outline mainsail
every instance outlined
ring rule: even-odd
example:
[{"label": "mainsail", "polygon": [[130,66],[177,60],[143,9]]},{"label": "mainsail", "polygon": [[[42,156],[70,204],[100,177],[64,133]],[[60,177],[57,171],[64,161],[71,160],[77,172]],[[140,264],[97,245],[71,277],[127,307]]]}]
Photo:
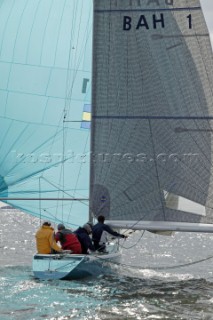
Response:
[{"label": "mainsail", "polygon": [[154,230],[183,230],[188,231],[213,230],[211,224],[206,230],[204,225],[213,223],[212,161],[213,129],[213,58],[209,35],[199,0],[96,0],[94,4],[93,93],[92,125],[91,188],[91,212],[96,216],[103,213],[113,225]]},{"label": "mainsail", "polygon": [[[56,222],[61,221],[67,224],[79,225],[88,220],[89,162],[90,130],[89,131],[91,104],[92,18],[93,20],[92,1],[76,0],[44,0],[16,0],[12,1],[2,0],[0,4],[0,137],[0,198],[11,205],[38,217]],[[61,201],[65,198],[70,200]]]}]

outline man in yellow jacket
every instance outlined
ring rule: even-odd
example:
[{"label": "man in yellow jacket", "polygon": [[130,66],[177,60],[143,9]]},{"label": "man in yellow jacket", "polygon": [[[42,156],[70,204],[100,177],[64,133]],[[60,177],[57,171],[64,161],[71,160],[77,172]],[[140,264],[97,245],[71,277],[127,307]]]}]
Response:
[{"label": "man in yellow jacket", "polygon": [[54,229],[55,228],[51,227],[51,223],[49,222],[44,222],[40,229],[37,231],[36,236],[35,234],[36,240],[37,252],[40,254],[47,254],[54,253],[54,251],[59,252],[63,252],[63,251],[57,244],[55,240]]}]

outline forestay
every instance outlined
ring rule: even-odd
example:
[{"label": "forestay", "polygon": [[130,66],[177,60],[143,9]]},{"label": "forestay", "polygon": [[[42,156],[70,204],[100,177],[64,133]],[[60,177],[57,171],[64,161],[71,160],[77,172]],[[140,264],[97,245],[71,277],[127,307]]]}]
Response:
[{"label": "forestay", "polygon": [[[90,132],[89,127],[91,103],[92,14],[92,1],[76,0],[45,1],[35,0],[16,0],[12,1],[2,0],[0,4],[0,131],[0,198],[12,205],[41,218],[77,225],[84,223],[88,218],[89,160]],[[55,200],[64,198],[87,199],[80,201],[67,201]]]},{"label": "forestay", "polygon": [[[191,223],[213,224],[212,163],[213,104],[213,66],[212,51],[207,28],[199,1],[195,0],[96,0],[94,4],[94,46],[93,69],[93,102],[91,176],[91,210],[96,216],[101,213],[106,215],[112,224],[115,219],[114,225],[153,230],[170,229],[201,231],[203,227],[197,226],[193,230]],[[183,222],[190,224],[184,229]]]}]

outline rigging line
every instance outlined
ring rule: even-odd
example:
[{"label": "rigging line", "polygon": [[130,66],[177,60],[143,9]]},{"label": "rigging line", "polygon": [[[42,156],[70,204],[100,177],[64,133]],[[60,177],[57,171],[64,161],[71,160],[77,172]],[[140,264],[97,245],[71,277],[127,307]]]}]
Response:
[{"label": "rigging line", "polygon": [[[77,65],[76,71],[73,75],[72,77],[71,88],[68,93],[68,97],[71,99],[73,87],[75,79],[77,75],[79,65],[80,65],[81,60],[81,56],[84,52],[82,47],[82,52],[79,58],[79,61],[74,63]],[[69,111],[70,111],[71,105],[67,104],[69,105],[65,105],[65,112],[64,123],[66,118],[66,117]],[[76,183],[76,187],[79,179],[81,168],[79,170],[78,177]],[[81,15],[82,16],[83,5],[83,1],[82,4],[80,11]],[[88,42],[84,40],[84,44],[85,43],[83,47],[85,48],[86,46],[86,42]],[[71,49],[70,52],[69,61],[71,61]],[[80,31],[80,23],[79,21],[79,24],[78,35]],[[68,87],[68,74],[67,76],[67,89]],[[71,204],[70,211],[71,213],[72,207],[72,206]],[[70,43],[70,49],[71,47],[71,41]],[[75,52],[75,56],[77,53],[78,52]],[[77,41],[77,45],[78,47],[78,43]],[[74,55],[75,61],[76,59]],[[65,135],[64,138],[65,139],[66,139]],[[79,36],[78,39],[79,41]],[[88,141],[88,138],[87,139]],[[87,145],[87,142],[86,143]],[[85,146],[86,148],[86,145]],[[82,165],[81,166],[82,168]],[[69,214],[70,216],[70,213]]]},{"label": "rigging line", "polygon": [[[57,206],[52,204],[50,206],[49,203],[46,203],[45,206],[46,210],[45,208],[46,212],[48,210],[56,209]],[[70,205],[69,200],[65,205],[64,203],[64,207],[65,209],[70,207]],[[88,200],[89,202],[89,199]]]},{"label": "rigging line", "polygon": [[[46,215],[43,214],[42,217],[43,220],[48,219],[46,220],[52,219],[50,220],[55,222],[53,223],[57,223],[54,221],[57,221],[61,223],[61,219],[58,219],[54,216],[56,215],[51,214],[53,213],[45,209],[42,209],[43,211]],[[28,210],[28,212],[31,212],[33,216],[34,215],[36,217],[38,217],[38,214],[34,214],[36,213],[33,211]]]},{"label": "rigging line", "polygon": [[[62,193],[62,197],[64,198],[65,191],[64,193],[65,183],[65,172],[64,168],[66,159],[65,156],[65,124],[63,121],[62,136],[62,156],[63,162],[61,164],[60,171],[60,175],[59,179],[60,181],[62,176],[62,188],[63,190],[60,190],[58,187],[58,197],[60,194],[61,191]],[[62,114],[60,120],[64,119],[66,116],[66,114],[65,107]],[[63,220],[63,215],[64,209],[63,211],[64,205],[64,204],[63,200],[61,204],[62,208],[62,222]],[[56,211],[57,212],[59,212],[58,208],[59,206],[59,202],[57,202]],[[50,183],[46,178],[45,180]],[[57,216],[57,214],[55,217],[56,220]],[[52,146],[53,148],[53,143]]]},{"label": "rigging line", "polygon": [[[191,265],[193,265],[204,262],[213,258],[213,256],[208,257],[203,259],[197,260],[193,262],[174,266],[155,267],[150,267],[148,266],[144,267],[133,265],[129,265],[122,263],[121,263],[114,261],[106,259],[103,256],[99,255],[91,254],[91,256],[103,261],[108,264],[111,264],[123,267],[123,268],[127,268],[139,270],[161,270],[174,269],[184,267]],[[70,262],[63,266],[56,269],[54,270],[57,270],[69,265],[72,265],[73,263],[74,262]],[[84,260],[85,257],[83,257],[79,262],[79,263]],[[211,276],[210,278],[212,278]]]},{"label": "rigging line", "polygon": [[[55,143],[56,138],[60,138],[60,136],[61,132],[63,136],[63,127],[61,127],[61,122],[63,118],[63,116],[62,114],[58,121],[58,125],[56,127],[55,133],[48,138],[43,144],[42,142],[42,145],[36,148],[38,149],[42,146],[43,146],[48,142],[50,142],[49,149],[50,150],[48,150],[51,155],[51,150],[52,150]],[[41,173],[42,178],[43,176],[47,167],[48,170],[48,166],[46,162],[44,168],[42,175]],[[59,162],[55,164],[54,165],[61,163]]]},{"label": "rigging line", "polygon": [[[65,142],[66,138],[65,131],[65,122],[69,122],[65,120],[68,114],[69,110],[69,105],[65,104],[64,113],[63,130],[63,142],[64,140],[63,146],[63,150],[65,147]],[[73,77],[71,89],[69,93],[69,97],[71,98],[72,94],[72,89],[73,85],[77,72],[78,68],[76,69],[76,73]],[[64,171],[64,166],[62,166],[63,168],[61,168],[62,174],[62,182],[63,180],[62,184],[64,185],[64,177],[65,173]],[[68,80],[67,82],[67,88],[68,86]],[[70,212],[72,208],[71,206],[70,210]],[[80,64],[80,61],[77,63]],[[84,205],[86,204],[82,202]],[[64,150],[63,153],[64,155]],[[70,61],[70,58],[69,59]],[[63,211],[63,208],[62,209]]]},{"label": "rigging line", "polygon": [[68,193],[63,190],[65,189],[60,189],[63,188],[63,184],[60,188],[60,186],[61,185],[57,185],[53,183],[48,180],[43,176],[41,178],[48,183],[54,187],[58,190],[65,193],[66,194],[71,197],[72,196]]},{"label": "rigging line", "polygon": [[[132,226],[127,229],[125,229],[126,231],[124,233],[130,230],[133,230],[131,229],[139,223],[139,222],[144,220],[144,219],[148,214],[147,212],[146,214],[141,217],[141,218],[131,225]],[[123,229],[125,228],[120,228]],[[145,229],[144,231],[146,231]]]},{"label": "rigging line", "polygon": [[40,226],[41,224],[41,177],[39,177],[39,206],[40,218],[39,216],[40,220]]},{"label": "rigging line", "polygon": [[[63,116],[62,114],[58,121],[58,124],[56,128],[56,131],[53,137],[52,141],[52,145],[50,145],[50,149],[49,149],[50,151],[53,146],[55,141],[55,139],[56,137],[60,131],[59,132],[60,126],[60,124]],[[46,31],[47,25],[49,19],[50,13],[52,9],[52,6],[49,11],[49,13],[46,25],[45,30],[43,37],[43,41],[44,40]],[[42,57],[42,51],[41,53],[40,60]],[[53,67],[50,73],[51,74],[53,69]],[[55,51],[55,57],[56,55],[56,49]],[[43,171],[42,175],[42,177],[44,173]],[[58,32],[58,36],[59,38],[59,34]],[[54,59],[54,63],[55,65],[55,61]],[[48,100],[47,98],[47,102],[48,104]],[[47,86],[48,88],[48,83]],[[44,113],[43,116],[44,118]],[[57,41],[58,43],[58,40]],[[47,104],[46,105],[47,107]]]},{"label": "rigging line", "polygon": [[183,264],[181,264],[174,266],[167,266],[155,268],[158,270],[169,269],[174,269],[183,267],[193,265],[209,260],[213,258],[213,256],[210,256],[199,260],[195,260],[195,261]]},{"label": "rigging line", "polygon": [[[77,70],[78,70],[77,68],[75,75],[73,76],[71,90],[69,94],[71,98],[73,85],[76,75],[77,75]],[[79,170],[78,177],[76,183],[76,187],[79,179],[81,168]],[[72,206],[71,204],[70,211],[71,213],[72,207]],[[79,59],[78,66],[80,63],[80,57]],[[80,31],[80,26],[78,32],[79,34]],[[82,13],[82,6],[81,8],[81,15]],[[87,140],[86,142],[85,146],[86,148]],[[87,139],[88,141],[88,136]],[[81,166],[82,168],[82,165]],[[69,214],[70,216],[70,213]]]},{"label": "rigging line", "polygon": [[[79,168],[77,179],[76,179],[74,195],[76,194],[77,185],[79,181],[81,170],[82,170],[83,162],[82,162]],[[90,136],[89,134],[88,134],[84,147],[84,152],[85,152],[87,144],[88,144],[88,140]],[[68,217],[69,218],[73,207],[73,203],[72,202],[70,208],[69,212]]]},{"label": "rigging line", "polygon": [[[62,219],[58,218],[53,214],[52,215],[52,211],[50,211],[47,209],[42,209],[43,211],[46,215],[43,214],[42,217],[43,220],[47,219],[48,220],[54,221],[54,224],[59,223],[63,223]],[[66,224],[67,226],[71,228],[73,228],[73,227],[75,228],[80,226],[77,224],[72,223],[68,222],[68,221],[67,219]],[[38,215],[33,212],[28,210],[28,212],[30,212],[36,217],[38,217]],[[22,209],[21,207],[20,210]]]},{"label": "rigging line", "polygon": [[[62,181],[62,187],[63,189],[62,194],[63,199],[65,195],[64,191],[65,187],[65,160],[64,162],[65,158],[65,143],[66,145],[65,138],[65,123],[63,120],[63,135],[62,146],[62,150],[63,162],[61,167]],[[63,200],[61,205],[62,211],[62,221],[64,221],[64,204]],[[64,108],[64,115],[63,119],[66,119],[66,112]],[[58,213],[59,202],[57,204],[57,211]],[[59,196],[60,192],[58,189],[58,194]]]},{"label": "rigging line", "polygon": [[134,265],[129,265],[122,263],[121,263],[114,261],[109,261],[97,255],[92,255],[109,264],[119,265],[118,266],[124,267],[141,270],[148,270],[146,269],[153,270],[161,270],[174,269],[184,267],[191,265],[193,265],[204,262],[208,260],[213,259],[213,256],[208,257],[203,259],[198,260],[188,263],[171,266],[157,267],[149,267],[151,266],[142,267]]},{"label": "rigging line", "polygon": [[[40,124],[37,120],[37,122],[33,119],[31,119],[31,121],[27,123],[30,123],[30,125],[38,125],[38,124],[42,127],[54,128],[57,127],[55,124],[50,123],[48,124],[44,124],[40,122]],[[26,121],[24,120],[19,119],[15,119],[10,116],[6,115],[2,116],[0,114],[0,119],[14,121],[15,123],[24,124],[22,123],[26,124],[26,123]],[[34,95],[35,97],[35,94],[27,93],[29,92],[25,92],[23,94],[32,96]],[[48,98],[52,98],[52,96],[48,96],[40,95],[40,96]],[[9,91],[13,93],[18,93],[15,91],[11,91],[13,90]],[[59,98],[60,100],[64,100],[65,99]],[[1,91],[6,91],[2,89],[1,89]]]},{"label": "rigging line", "polygon": [[126,249],[127,250],[131,249],[137,245],[141,240],[144,235],[144,234],[146,230],[143,230],[143,231],[140,237],[136,242],[135,244],[129,247],[125,247],[119,244],[119,245],[122,249]]},{"label": "rigging line", "polygon": [[[59,118],[58,129],[59,129],[61,121],[61,120],[66,118],[66,114],[67,110],[66,105],[67,99],[65,99],[65,108],[64,106],[63,115],[62,113],[60,120]],[[63,151],[63,160],[65,160],[64,158],[65,138],[65,125],[63,121],[62,136],[63,134],[63,143],[62,147]],[[62,176],[62,184],[64,187],[64,163],[62,163],[61,170],[61,175],[59,176]],[[67,60],[70,61],[71,49],[69,54],[69,60]],[[68,71],[69,69],[69,62],[68,63],[67,73],[70,71]],[[52,148],[54,144],[54,138],[52,142]],[[56,130],[56,134],[55,136],[57,135],[57,131]],[[68,86],[68,81],[67,83],[67,88]],[[70,46],[71,48],[71,44],[70,42]],[[43,176],[44,172],[42,175]],[[63,203],[62,206],[63,208]],[[72,32],[71,33],[72,35]]]}]

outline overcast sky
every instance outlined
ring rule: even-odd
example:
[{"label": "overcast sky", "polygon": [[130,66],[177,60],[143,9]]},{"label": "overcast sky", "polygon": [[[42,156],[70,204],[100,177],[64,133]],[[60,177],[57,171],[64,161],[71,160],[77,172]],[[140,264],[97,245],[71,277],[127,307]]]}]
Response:
[{"label": "overcast sky", "polygon": [[211,40],[213,45],[213,0],[201,0],[201,3],[206,20],[206,21],[208,25],[209,30],[211,34]]}]

